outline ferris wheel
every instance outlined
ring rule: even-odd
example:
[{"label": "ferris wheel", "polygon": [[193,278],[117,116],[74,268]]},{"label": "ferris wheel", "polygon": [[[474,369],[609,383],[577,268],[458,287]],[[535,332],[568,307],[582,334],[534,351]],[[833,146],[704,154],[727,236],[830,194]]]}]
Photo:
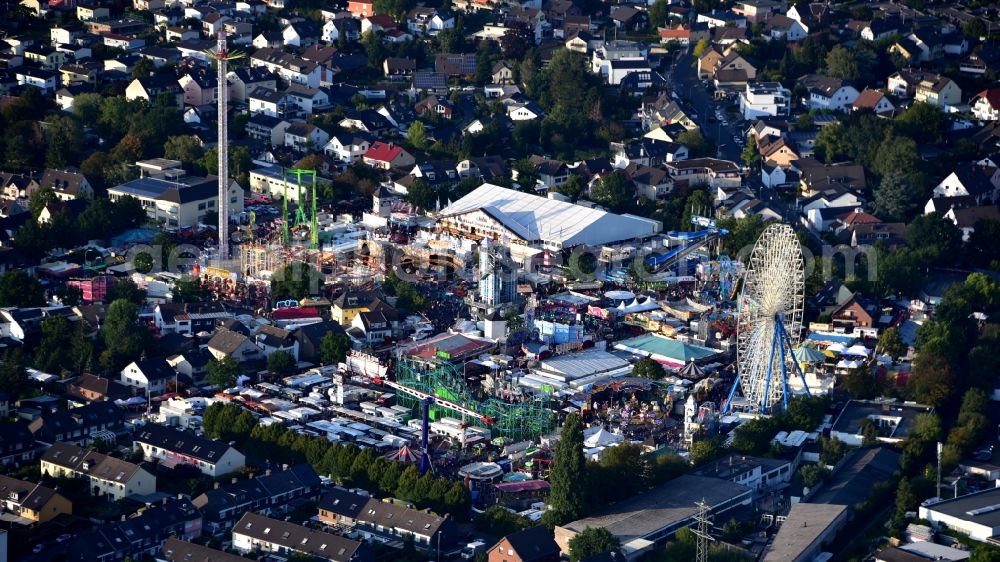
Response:
[{"label": "ferris wheel", "polygon": [[[789,398],[788,377],[793,374],[802,377],[802,386],[808,396],[808,388],[798,364],[793,356],[794,347],[798,342],[802,324],[804,281],[804,261],[797,237],[789,225],[772,225],[767,227],[755,244],[747,264],[742,292],[737,302],[737,376],[724,409],[730,411],[735,405],[751,413],[768,414],[778,407],[787,407]],[[742,393],[742,400],[734,405],[734,397],[738,387]]]}]

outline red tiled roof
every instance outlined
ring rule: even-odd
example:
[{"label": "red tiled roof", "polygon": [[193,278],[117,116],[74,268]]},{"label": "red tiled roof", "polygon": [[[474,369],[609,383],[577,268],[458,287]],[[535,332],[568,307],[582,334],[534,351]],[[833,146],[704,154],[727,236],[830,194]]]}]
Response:
[{"label": "red tiled roof", "polygon": [[690,38],[690,30],[679,27],[680,28],[659,28],[659,34],[661,39],[684,38]]},{"label": "red tiled roof", "polygon": [[996,110],[1000,108],[1000,88],[991,88],[978,93],[975,97],[976,99],[981,98],[985,98],[991,107]]},{"label": "red tiled roof", "polygon": [[854,107],[860,109],[874,109],[882,98],[884,95],[881,91],[865,88],[860,94],[853,104]]},{"label": "red tiled roof", "polygon": [[392,143],[385,143],[380,141],[376,141],[371,145],[369,149],[364,155],[365,158],[385,162],[391,162],[403,152],[403,148]]}]

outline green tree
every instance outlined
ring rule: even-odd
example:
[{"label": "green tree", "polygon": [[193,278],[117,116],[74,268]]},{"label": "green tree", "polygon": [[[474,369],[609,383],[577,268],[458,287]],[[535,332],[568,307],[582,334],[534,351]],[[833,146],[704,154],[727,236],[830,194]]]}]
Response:
[{"label": "green tree", "polygon": [[693,466],[700,466],[721,456],[724,452],[724,446],[721,438],[713,438],[695,441],[692,445],[689,454],[689,460]]},{"label": "green tree", "polygon": [[586,187],[582,177],[576,174],[570,174],[566,182],[559,186],[557,186],[551,190],[560,193],[564,195],[574,202],[582,195]]},{"label": "green tree", "polygon": [[668,22],[670,15],[669,11],[670,7],[667,0],[656,0],[648,10],[650,28],[664,27]]},{"label": "green tree", "polygon": [[687,147],[691,158],[710,157],[716,156],[716,149],[713,142],[705,138],[699,130],[695,129],[680,133],[675,141]]},{"label": "green tree", "polygon": [[661,364],[649,358],[642,358],[636,362],[633,366],[632,376],[637,377],[645,378],[653,380],[660,380],[666,376],[666,372]]},{"label": "green tree", "polygon": [[884,220],[907,221],[919,207],[918,195],[909,183],[907,176],[900,174],[892,174],[883,177],[875,194],[875,212]]},{"label": "green tree", "polygon": [[616,552],[620,550],[621,546],[620,540],[608,530],[602,527],[592,528],[588,527],[576,534],[569,542],[570,553],[569,558],[571,562],[578,562],[583,559],[599,554],[610,552]]},{"label": "green tree", "polygon": [[320,352],[320,358],[322,363],[327,364],[335,364],[344,361],[351,349],[350,338],[344,333],[335,334],[331,331],[326,333],[321,341]]},{"label": "green tree", "polygon": [[696,44],[692,52],[692,54],[695,59],[700,59],[705,52],[712,46],[708,39],[700,39]]},{"label": "green tree", "polygon": [[115,372],[119,371],[132,361],[140,359],[143,351],[145,342],[144,331],[138,324],[138,309],[135,304],[124,299],[114,300],[109,306],[103,327],[103,337],[106,350],[102,353],[101,362],[105,370]]},{"label": "green tree", "polygon": [[204,156],[204,149],[200,146],[192,135],[180,135],[169,137],[164,145],[164,157],[170,159],[177,160],[187,165],[191,165],[197,163]]},{"label": "green tree", "polygon": [[861,72],[858,58],[855,52],[841,45],[835,45],[827,54],[825,58],[827,74],[835,78],[840,78],[846,80],[856,80],[860,78]]},{"label": "green tree", "polygon": [[926,267],[935,266],[939,267],[952,264],[960,254],[962,235],[953,222],[936,213],[917,216],[906,228],[906,239],[916,258]]},{"label": "green tree", "polygon": [[907,353],[908,346],[903,342],[898,328],[892,327],[886,329],[883,333],[879,335],[877,348],[894,359],[898,359]]},{"label": "green tree", "polygon": [[81,374],[94,370],[95,346],[94,342],[85,331],[83,322],[77,322],[70,345],[69,357],[71,358],[70,366],[73,372]]},{"label": "green tree", "polygon": [[756,142],[752,136],[749,136],[746,145],[741,154],[741,158],[745,165],[755,170],[762,161],[762,157],[757,146]]},{"label": "green tree", "polygon": [[537,167],[529,158],[524,158],[514,163],[513,170],[516,174],[516,179],[521,191],[532,193],[539,179],[539,175]]},{"label": "green tree", "polygon": [[17,400],[27,395],[30,390],[30,384],[25,367],[25,363],[23,353],[20,348],[11,348],[4,354],[2,364],[0,364],[0,391],[6,392],[12,399]]},{"label": "green tree", "polygon": [[438,193],[427,182],[421,179],[414,179],[408,189],[405,200],[409,203],[421,210],[433,210],[438,200]]},{"label": "green tree", "polygon": [[419,150],[425,150],[427,145],[427,132],[426,128],[422,122],[418,120],[413,122],[407,129],[407,138],[414,149]]},{"label": "green tree", "polygon": [[41,306],[45,304],[44,291],[38,280],[28,275],[25,271],[19,269],[7,272],[0,276],[0,306],[21,308],[26,307]]},{"label": "green tree", "polygon": [[973,224],[974,229],[965,245],[966,251],[972,261],[982,267],[1000,271],[1000,244],[996,243],[1000,240],[1000,221],[989,219],[980,219]]},{"label": "green tree", "polygon": [[37,219],[44,208],[51,203],[58,201],[58,197],[55,192],[51,187],[44,187],[35,191],[29,196],[28,203],[28,210],[32,217]]},{"label": "green tree", "polygon": [[230,388],[235,384],[238,373],[239,367],[236,361],[231,356],[226,356],[221,360],[211,359],[206,366],[206,381],[218,388]]},{"label": "green tree", "polygon": [[70,361],[69,353],[71,349],[70,342],[73,335],[73,329],[68,320],[62,316],[55,316],[44,319],[41,326],[41,337],[36,354],[34,363],[36,368],[44,372],[59,375],[64,368],[68,368]]},{"label": "green tree", "polygon": [[914,140],[908,137],[888,134],[880,144],[871,168],[876,174],[883,178],[895,174],[908,173],[917,169],[920,162],[918,145]]},{"label": "green tree", "polygon": [[632,189],[623,173],[616,172],[612,172],[601,177],[592,190],[592,198],[598,203],[608,207],[615,212],[619,212],[627,208],[632,200]]},{"label": "green tree", "polygon": [[550,477],[549,509],[544,513],[543,520],[550,527],[579,519],[588,507],[586,462],[583,453],[583,430],[580,416],[571,413],[565,420],[560,434],[560,438],[554,450],[554,460]]},{"label": "green tree", "polygon": [[280,375],[290,375],[295,373],[296,369],[296,362],[293,355],[283,350],[278,350],[271,353],[267,359],[267,369],[271,372]]},{"label": "green tree", "polygon": [[49,126],[46,130],[47,145],[46,156],[46,166],[54,168],[63,168],[69,165],[75,165],[79,163],[79,158],[83,151],[84,145],[84,132],[78,121],[69,115],[56,115],[48,119]]}]

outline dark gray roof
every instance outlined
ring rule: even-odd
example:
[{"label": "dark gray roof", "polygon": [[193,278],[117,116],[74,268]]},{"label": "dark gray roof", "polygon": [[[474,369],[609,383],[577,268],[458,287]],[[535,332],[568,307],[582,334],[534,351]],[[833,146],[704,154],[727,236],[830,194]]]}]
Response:
[{"label": "dark gray roof", "polygon": [[169,538],[164,543],[157,558],[169,562],[244,562],[249,559],[237,555],[224,552],[200,545],[180,540],[176,538]]},{"label": "dark gray roof", "polygon": [[199,437],[193,433],[156,424],[146,424],[139,429],[135,436],[135,441],[144,443],[210,463],[215,464],[231,447],[226,443]]},{"label": "dark gray roof", "polygon": [[346,562],[353,559],[363,547],[361,543],[336,535],[315,530],[288,522],[270,518],[253,512],[246,512],[232,531],[258,540],[280,545],[290,550],[300,552],[336,562]]}]

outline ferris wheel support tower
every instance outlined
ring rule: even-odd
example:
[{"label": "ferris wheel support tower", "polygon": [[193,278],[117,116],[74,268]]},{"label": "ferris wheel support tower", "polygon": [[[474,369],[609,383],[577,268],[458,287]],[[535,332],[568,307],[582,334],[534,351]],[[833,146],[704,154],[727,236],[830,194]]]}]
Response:
[{"label": "ferris wheel support tower", "polygon": [[802,379],[804,394],[809,395],[808,386],[793,352],[801,333],[804,295],[804,259],[795,233],[789,225],[770,225],[761,235],[755,245],[748,261],[742,292],[737,302],[737,376],[722,411],[732,411],[737,388],[742,392],[744,410],[762,415],[773,413],[775,409],[788,406],[790,395],[788,377],[795,374]]}]

